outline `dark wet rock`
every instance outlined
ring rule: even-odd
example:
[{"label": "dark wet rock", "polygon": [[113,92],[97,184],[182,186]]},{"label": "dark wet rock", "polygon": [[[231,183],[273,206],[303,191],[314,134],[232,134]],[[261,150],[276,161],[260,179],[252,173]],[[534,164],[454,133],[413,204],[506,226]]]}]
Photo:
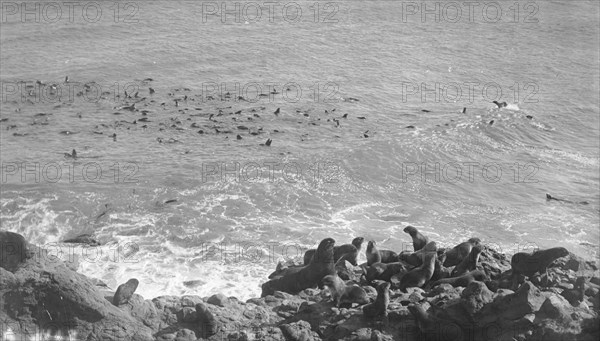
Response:
[{"label": "dark wet rock", "polygon": [[318,334],[312,331],[309,323],[305,321],[294,322],[296,323],[285,324],[281,325],[280,328],[284,336],[287,341],[304,341],[319,340]]},{"label": "dark wet rock", "polygon": [[463,305],[469,314],[474,315],[480,310],[487,304],[491,302],[493,297],[493,293],[488,289],[484,283],[477,281],[470,283],[463,291],[461,295]]},{"label": "dark wet rock", "polygon": [[12,232],[0,231],[0,267],[1,267],[11,272],[15,272],[20,265],[28,258],[31,256],[28,245],[23,236]]},{"label": "dark wet rock", "polygon": [[[585,271],[592,269],[588,261],[578,260],[579,266],[567,258],[558,260],[548,268],[550,287],[537,287],[533,281],[523,280],[515,291],[501,287],[500,282],[513,277],[507,257],[484,249],[478,269],[458,281],[448,277],[453,283],[440,282],[433,286],[409,288],[403,293],[392,288],[383,302],[386,306],[385,314],[370,314],[372,309],[356,304],[339,308],[334,307],[329,290],[311,288],[300,291],[297,295],[276,291],[271,295],[241,302],[234,298],[216,294],[205,299],[194,295],[157,297],[151,300],[134,293],[119,307],[112,305],[113,294],[106,286],[98,287],[96,282],[78,273],[61,260],[47,257],[31,257],[46,253],[30,246],[21,239],[2,231],[0,240],[7,246],[12,239],[29,251],[23,256],[5,247],[0,272],[0,321],[11,326],[18,340],[27,332],[48,324],[59,325],[58,334],[77,333],[78,338],[85,340],[319,340],[596,340],[599,336],[598,306],[600,302],[597,280]],[[363,269],[341,261],[337,268],[338,272],[352,277],[364,289],[373,304],[378,292],[361,277]],[[561,294],[577,288],[585,289],[584,297],[573,304]],[[278,265],[279,274],[304,262],[299,259]],[[203,285],[201,280],[189,280],[186,285],[192,287]],[[387,281],[373,280],[375,287],[388,286]],[[396,274],[389,279],[392,283],[398,279]],[[586,279],[582,288],[580,277]]]},{"label": "dark wet rock", "polygon": [[218,294],[213,295],[207,299],[207,303],[215,305],[222,307],[224,307],[229,304],[229,298],[228,298],[224,295],[220,293]]}]

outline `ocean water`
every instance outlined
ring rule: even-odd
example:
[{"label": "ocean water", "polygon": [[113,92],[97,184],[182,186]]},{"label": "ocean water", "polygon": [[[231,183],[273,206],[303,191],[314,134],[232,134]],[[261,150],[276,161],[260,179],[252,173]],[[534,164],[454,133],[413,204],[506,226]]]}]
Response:
[{"label": "ocean water", "polygon": [[[218,292],[244,299],[260,295],[260,285],[281,259],[294,258],[327,236],[346,244],[358,235],[395,251],[410,248],[410,238],[401,230],[409,223],[445,247],[475,236],[506,253],[558,246],[588,258],[599,258],[600,218],[599,4],[595,1],[499,1],[496,8],[482,1],[471,9],[454,1],[400,2],[375,0],[327,2],[211,2],[187,1],[79,2],[71,13],[65,4],[45,2],[2,3],[1,56],[1,228],[23,234],[31,242],[48,247],[53,255],[76,263],[81,272],[115,287],[133,276],[140,280],[139,293],[148,298],[166,294],[195,294],[203,296]],[[103,244],[98,247],[69,246],[60,242],[87,232]],[[546,193],[568,201],[546,201]],[[77,159],[64,155],[75,148]],[[492,101],[508,102],[500,109]],[[255,4],[262,6],[259,21]]]}]

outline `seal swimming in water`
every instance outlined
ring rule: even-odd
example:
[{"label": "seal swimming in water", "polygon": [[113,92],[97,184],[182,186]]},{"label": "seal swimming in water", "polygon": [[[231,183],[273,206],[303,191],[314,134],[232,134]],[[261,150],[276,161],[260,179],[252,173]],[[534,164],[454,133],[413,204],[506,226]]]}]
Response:
[{"label": "seal swimming in water", "polygon": [[387,317],[388,313],[387,310],[389,303],[389,294],[390,282],[383,282],[377,286],[377,297],[375,302],[368,304],[363,307],[363,313],[365,317],[371,318],[381,316]]},{"label": "seal swimming in water", "polygon": [[425,258],[421,267],[416,268],[410,271],[403,276],[400,281],[399,288],[402,292],[406,292],[406,288],[411,287],[421,287],[425,285],[432,277],[435,269],[435,262],[437,255],[435,252],[430,252],[425,255]]},{"label": "seal swimming in water", "polygon": [[461,243],[445,253],[446,255],[446,259],[443,264],[446,267],[456,266],[470,253],[473,246],[477,245],[482,241],[478,238],[472,238],[465,242]]},{"label": "seal swimming in water", "polygon": [[118,287],[116,292],[113,298],[113,304],[116,306],[126,303],[130,300],[133,295],[139,284],[138,280],[134,278],[131,278],[126,283],[122,284]]},{"label": "seal swimming in water", "polygon": [[73,149],[71,154],[67,153],[64,153],[64,156],[67,158],[71,158],[76,159],[77,157],[77,153],[75,149]]},{"label": "seal swimming in water", "polygon": [[390,263],[398,261],[398,256],[395,252],[388,250],[378,250],[376,246],[376,241],[369,241],[367,247],[366,251],[367,265],[371,265],[378,262],[385,263]]},{"label": "seal swimming in water", "polygon": [[417,251],[421,249],[428,243],[429,243],[429,239],[423,235],[414,227],[409,225],[403,230],[404,232],[408,233],[411,237],[413,241],[413,245],[414,251]]},{"label": "seal swimming in water", "polygon": [[[546,196],[547,201],[553,200],[561,202],[571,203],[575,203],[575,202],[569,200],[557,198],[556,197],[552,197],[551,195],[547,193]],[[580,201],[582,202],[577,202],[578,204],[582,204],[585,205],[589,204],[589,202],[585,201]]]},{"label": "seal swimming in water", "polygon": [[359,286],[355,284],[351,285],[347,285],[339,276],[335,275],[328,275],[323,278],[323,284],[328,287],[331,293],[334,304],[338,307],[344,303],[351,303],[366,304],[370,302],[364,289]]},{"label": "seal swimming in water", "polygon": [[[346,244],[339,246],[334,246],[334,262],[338,262],[342,257],[350,262],[352,265],[357,266],[357,260],[358,254],[361,248],[364,238],[362,237],[358,237],[353,239],[351,244]],[[304,257],[304,265],[308,265],[316,251],[315,249],[310,249],[305,252]]]},{"label": "seal swimming in water", "polygon": [[476,269],[477,265],[482,249],[481,245],[475,245],[471,250],[468,256],[463,259],[453,270],[451,273],[451,277],[454,277],[462,275],[468,272]]},{"label": "seal swimming in water", "polygon": [[95,240],[91,234],[83,234],[73,238],[62,241],[65,243],[71,243],[84,244],[92,246],[96,246],[101,244],[96,240]]},{"label": "seal swimming in water", "polygon": [[506,102],[502,102],[500,103],[497,101],[493,101],[493,103],[497,105],[498,109],[499,108],[507,107],[507,103]]},{"label": "seal swimming in water", "polygon": [[277,278],[270,280],[262,285],[262,292],[261,297],[271,295],[276,291],[282,291],[292,294],[296,294],[305,289],[317,286],[321,281],[324,276],[336,274],[333,257],[333,249],[335,242],[332,238],[326,238],[320,243],[314,256],[309,264],[292,273],[289,273]]}]

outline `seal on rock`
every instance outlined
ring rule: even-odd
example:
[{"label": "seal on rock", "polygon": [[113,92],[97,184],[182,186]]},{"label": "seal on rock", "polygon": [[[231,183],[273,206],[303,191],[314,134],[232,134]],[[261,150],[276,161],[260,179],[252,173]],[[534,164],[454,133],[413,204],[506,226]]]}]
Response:
[{"label": "seal on rock", "polygon": [[569,255],[568,250],[563,247],[556,247],[548,249],[536,251],[531,254],[522,252],[516,253],[511,259],[511,266],[513,271],[513,275],[522,274],[529,277],[539,272],[541,274],[546,272],[548,266],[557,259]]},{"label": "seal on rock", "polygon": [[475,270],[465,274],[461,276],[449,278],[444,278],[436,281],[431,284],[431,287],[434,287],[440,284],[446,283],[451,285],[454,287],[462,286],[460,287],[467,287],[471,282],[476,281],[487,281],[488,277],[483,271],[479,270]]},{"label": "seal on rock", "polygon": [[[343,258],[349,261],[352,265],[357,266],[357,260],[358,254],[361,248],[364,238],[358,237],[353,239],[352,243],[334,247],[334,260],[336,263]],[[304,257],[304,265],[308,265],[316,251],[315,249],[310,249],[305,252]]]},{"label": "seal on rock", "polygon": [[346,285],[344,281],[340,277],[336,275],[329,275],[324,277],[322,281],[324,285],[328,287],[333,299],[335,305],[338,307],[343,303],[357,303],[361,305],[366,304],[370,302],[364,289],[359,286],[355,284],[351,285]]},{"label": "seal on rock", "polygon": [[423,264],[421,266],[410,271],[403,276],[400,281],[399,287],[401,291],[406,292],[406,288],[411,287],[422,287],[430,280],[433,275],[435,267],[435,262],[437,255],[434,251],[426,254]]},{"label": "seal on rock", "polygon": [[399,273],[406,273],[410,267],[410,265],[401,261],[397,262],[389,263],[376,263],[367,268],[365,275],[367,282],[370,283],[375,280],[390,281],[391,277]]},{"label": "seal on rock", "polygon": [[399,256],[399,260],[403,261],[409,264],[414,266],[418,266],[422,265],[425,254],[432,252],[437,252],[437,245],[435,241],[428,242],[428,243],[418,251],[414,252],[403,251]]},{"label": "seal on rock", "polygon": [[378,262],[385,263],[390,263],[398,261],[398,256],[395,252],[388,250],[378,250],[376,246],[376,241],[369,241],[367,247],[366,251],[367,265],[371,265]]},{"label": "seal on rock", "polygon": [[375,302],[368,304],[363,307],[363,313],[365,317],[371,318],[381,316],[387,317],[388,313],[387,308],[389,304],[390,296],[389,292],[390,284],[389,282],[383,282],[377,286],[377,297]]},{"label": "seal on rock", "polygon": [[116,292],[113,298],[113,304],[116,306],[127,303],[133,295],[139,284],[138,280],[134,278],[127,280],[127,283],[122,284],[118,287]]},{"label": "seal on rock", "polygon": [[468,272],[476,269],[477,265],[482,249],[481,245],[475,245],[471,250],[468,256],[466,257],[455,267],[451,273],[451,277],[454,277],[462,275]]},{"label": "seal on rock", "polygon": [[314,256],[309,264],[292,273],[288,273],[280,277],[270,280],[262,285],[262,292],[261,297],[271,295],[276,291],[282,291],[292,294],[296,294],[305,289],[317,286],[321,281],[324,276],[336,274],[335,265],[333,258],[333,249],[335,242],[332,238],[326,238],[320,243]]},{"label": "seal on rock", "polygon": [[429,239],[422,234],[414,227],[409,225],[403,230],[404,232],[408,233],[411,237],[413,241],[413,245],[414,251],[417,251],[421,249],[428,243],[429,243]]},{"label": "seal on rock", "polygon": [[450,250],[446,252],[446,259],[443,264],[446,267],[456,266],[470,253],[473,246],[478,245],[482,242],[479,238],[472,238],[465,242],[461,243],[456,246]]}]

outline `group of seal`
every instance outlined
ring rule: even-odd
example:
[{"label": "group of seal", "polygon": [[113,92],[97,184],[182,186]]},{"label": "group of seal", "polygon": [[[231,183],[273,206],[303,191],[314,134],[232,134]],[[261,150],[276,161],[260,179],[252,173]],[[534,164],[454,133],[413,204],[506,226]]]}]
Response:
[{"label": "group of seal", "polygon": [[[339,246],[334,246],[333,253],[334,251],[334,262],[338,263],[337,262],[341,260],[345,260],[349,261],[352,265],[357,266],[357,258],[362,246],[364,239],[363,237],[358,237],[353,239],[351,244],[346,244]],[[316,251],[315,249],[310,249],[304,253],[304,265],[308,265],[313,258]]]},{"label": "group of seal", "polygon": [[295,294],[305,289],[315,287],[320,284],[323,278],[328,275],[336,275],[333,251],[335,241],[331,238],[327,238],[321,241],[316,251],[309,264],[303,267],[291,268],[283,275],[272,279],[262,285],[262,292],[261,297],[271,295],[276,291],[283,291],[291,294]]},{"label": "group of seal", "polygon": [[[357,255],[365,238],[357,237],[351,243],[336,247],[333,239],[329,238],[322,240],[317,249],[307,251],[304,256],[304,265],[287,268],[273,274],[271,279],[262,285],[262,297],[273,294],[276,290],[294,294],[306,289],[322,285],[328,288],[333,306],[344,307],[362,306],[363,317],[371,319],[386,318],[392,288],[407,294],[409,288],[419,287],[427,290],[443,284],[448,284],[454,287],[468,287],[475,281],[480,286],[487,286],[489,290],[506,289],[510,286],[505,278],[504,273],[512,279],[544,273],[552,262],[569,254],[567,250],[561,247],[537,251],[531,254],[518,253],[513,256],[511,262],[512,270],[496,274],[488,270],[485,264],[480,264],[482,259],[486,261],[494,257],[493,250],[484,247],[479,238],[473,237],[449,249],[439,248],[436,242],[431,240],[410,224],[403,229],[412,239],[413,251],[404,251],[399,254],[391,250],[379,250],[375,241],[369,240],[365,253],[367,262],[357,266]],[[449,323],[448,327],[459,335],[461,331],[457,324],[437,318],[421,306],[412,304],[408,307],[415,320],[422,336],[427,337],[438,331],[439,325]],[[581,277],[573,290],[565,290],[563,297],[575,303],[581,301],[585,290],[585,278]],[[345,281],[342,272],[338,275],[340,260],[346,260],[354,266],[351,270],[362,272],[363,278]]]}]

